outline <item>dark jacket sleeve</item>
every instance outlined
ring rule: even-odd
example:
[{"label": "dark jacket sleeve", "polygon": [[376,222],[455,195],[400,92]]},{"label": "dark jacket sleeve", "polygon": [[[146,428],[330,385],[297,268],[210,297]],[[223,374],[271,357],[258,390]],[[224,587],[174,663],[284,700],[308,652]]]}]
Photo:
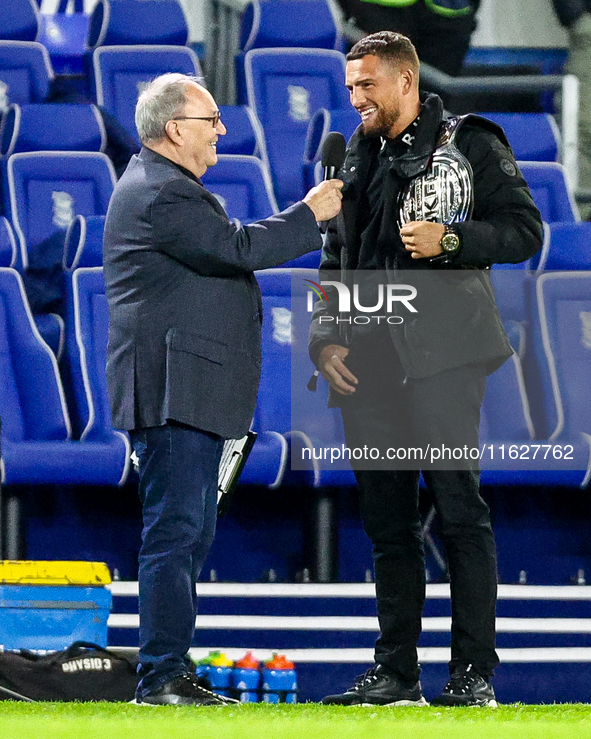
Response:
[{"label": "dark jacket sleeve", "polygon": [[526,183],[516,164],[512,151],[500,141],[495,134],[475,126],[467,126],[459,134],[458,147],[471,163],[474,176],[474,208],[472,219],[457,225],[461,238],[462,248],[453,262],[458,266],[487,267],[494,263],[519,263],[531,257],[542,247],[543,231],[541,216],[533,201]]},{"label": "dark jacket sleeve", "polygon": [[322,242],[312,210],[304,202],[299,202],[282,212],[267,219],[239,228],[222,213],[218,212],[205,193],[204,189],[186,179],[174,179],[164,183],[151,207],[151,218],[155,248],[169,255],[201,274],[211,276],[224,276],[276,266],[310,251],[320,249]]}]

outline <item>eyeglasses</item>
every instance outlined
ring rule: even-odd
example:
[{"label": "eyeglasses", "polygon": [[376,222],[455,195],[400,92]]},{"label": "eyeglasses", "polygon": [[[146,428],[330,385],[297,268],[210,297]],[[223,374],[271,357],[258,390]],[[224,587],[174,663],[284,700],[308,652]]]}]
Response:
[{"label": "eyeglasses", "polygon": [[203,120],[212,122],[213,127],[216,127],[221,118],[221,112],[217,111],[214,115],[205,117],[180,116],[171,120]]}]

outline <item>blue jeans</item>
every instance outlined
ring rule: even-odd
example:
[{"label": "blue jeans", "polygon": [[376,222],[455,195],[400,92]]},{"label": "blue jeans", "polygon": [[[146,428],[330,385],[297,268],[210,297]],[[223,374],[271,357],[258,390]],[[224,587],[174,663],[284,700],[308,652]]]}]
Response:
[{"label": "blue jeans", "polygon": [[216,521],[218,468],[223,446],[223,438],[184,425],[170,422],[163,426],[140,429],[131,432],[132,445],[139,459],[139,494],[143,509],[142,545],[139,557],[139,608],[140,620],[139,643],[139,675],[138,696],[144,696],[174,677],[188,672],[186,654],[193,638],[197,608],[196,583],[214,537]]}]

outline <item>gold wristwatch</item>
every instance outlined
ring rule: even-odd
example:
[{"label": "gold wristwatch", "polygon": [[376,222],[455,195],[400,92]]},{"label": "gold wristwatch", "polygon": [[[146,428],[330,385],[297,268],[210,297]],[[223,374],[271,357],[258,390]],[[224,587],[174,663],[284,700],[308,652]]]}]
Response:
[{"label": "gold wristwatch", "polygon": [[445,224],[445,231],[440,241],[440,245],[444,254],[452,254],[458,251],[460,244],[460,240],[459,236],[453,227]]}]

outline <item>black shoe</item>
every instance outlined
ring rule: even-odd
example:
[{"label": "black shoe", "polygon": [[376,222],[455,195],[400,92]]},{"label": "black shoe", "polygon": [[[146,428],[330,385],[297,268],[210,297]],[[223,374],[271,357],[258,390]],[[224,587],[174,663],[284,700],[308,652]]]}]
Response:
[{"label": "black shoe", "polygon": [[466,667],[460,667],[456,669],[440,695],[431,701],[432,706],[474,706],[496,708],[498,704],[496,700],[494,690],[491,684],[475,671],[471,664]]},{"label": "black shoe", "polygon": [[418,681],[410,688],[404,687],[398,677],[387,671],[381,664],[371,668],[363,675],[356,678],[354,686],[342,694],[326,696],[320,703],[338,705],[354,705],[371,706],[375,705],[388,706],[427,706],[428,704],[422,694],[420,685]]},{"label": "black shoe", "polygon": [[162,685],[155,691],[136,699],[136,704],[153,705],[186,705],[209,706],[222,706],[240,703],[237,700],[220,695],[203,687],[200,683],[200,679],[194,674],[187,673],[173,678]]}]

